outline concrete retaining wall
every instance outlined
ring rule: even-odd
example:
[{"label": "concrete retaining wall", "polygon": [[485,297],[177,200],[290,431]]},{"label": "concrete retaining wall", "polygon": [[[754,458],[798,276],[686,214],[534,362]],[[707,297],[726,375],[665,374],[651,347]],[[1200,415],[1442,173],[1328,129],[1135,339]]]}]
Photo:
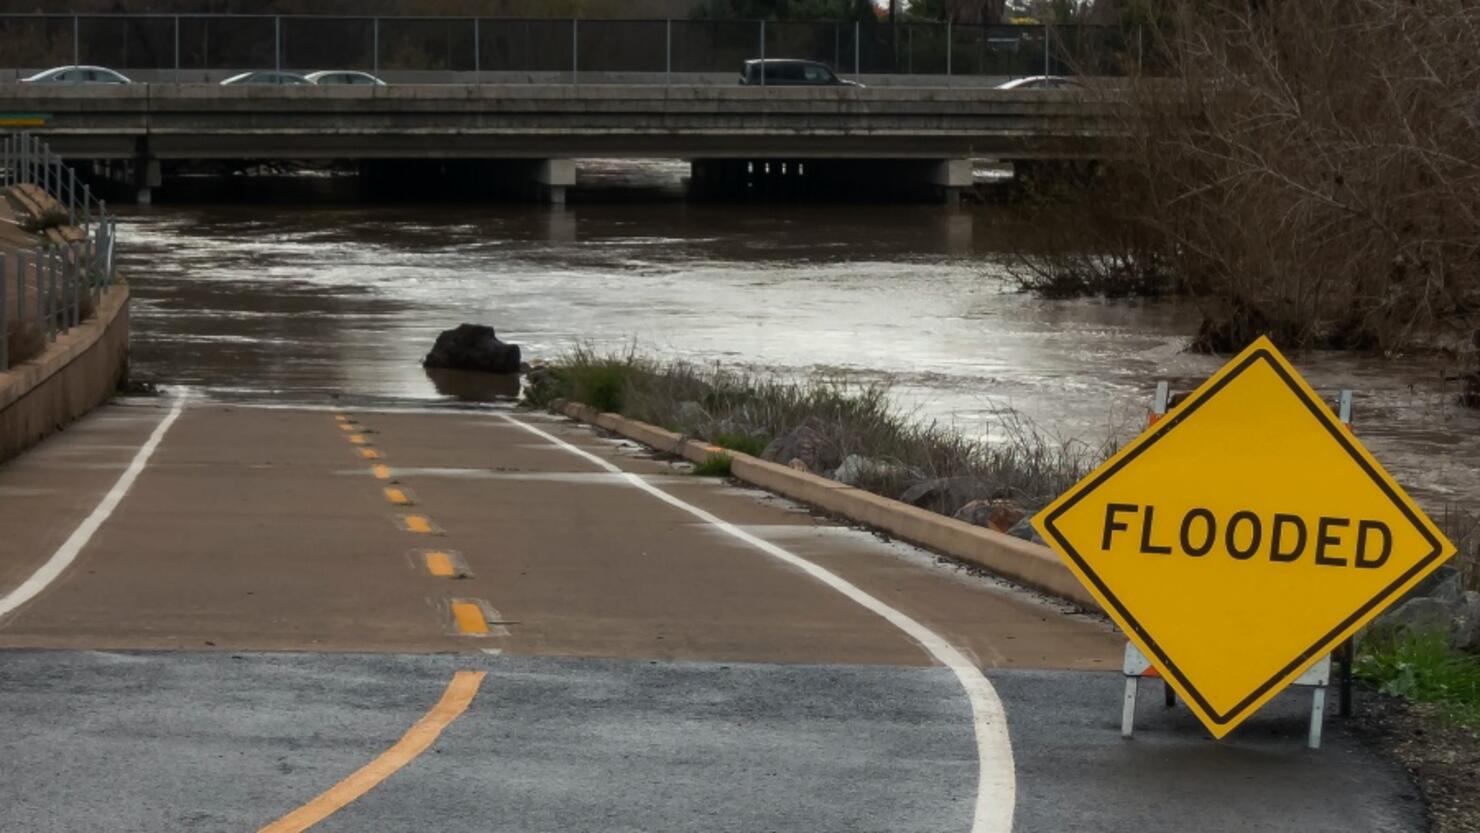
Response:
[{"label": "concrete retaining wall", "polygon": [[129,330],[129,294],[127,286],[117,284],[104,294],[96,315],[61,336],[41,355],[0,374],[0,462],[10,459],[108,399],[127,373]]},{"label": "concrete retaining wall", "polygon": [[740,480],[874,528],[964,562],[982,567],[993,573],[1097,611],[1100,606],[1049,548],[867,492],[823,477],[689,439],[663,429],[575,403],[557,401],[552,409],[662,451],[700,462],[719,452],[731,457],[731,474]]}]

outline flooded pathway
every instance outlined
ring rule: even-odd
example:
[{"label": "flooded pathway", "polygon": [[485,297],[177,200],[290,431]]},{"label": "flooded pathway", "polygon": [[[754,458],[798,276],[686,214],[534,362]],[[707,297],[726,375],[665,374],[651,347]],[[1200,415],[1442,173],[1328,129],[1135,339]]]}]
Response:
[{"label": "flooded pathway", "polygon": [[[991,434],[995,411],[1010,405],[1057,434],[1094,440],[1136,428],[1157,379],[1169,378],[1185,387],[1217,367],[1218,360],[1184,352],[1198,318],[1195,308],[1165,303],[1041,300],[1016,292],[1007,271],[1012,241],[990,208],[960,211],[920,206],[742,206],[597,202],[556,212],[532,206],[372,206],[180,205],[137,210],[127,216],[125,258],[135,289],[134,367],[141,379],[203,387],[219,395],[311,399],[339,393],[368,397],[434,399],[446,397],[418,364],[439,331],[464,321],[490,323],[534,360],[549,359],[583,341],[601,350],[630,350],[769,373],[888,382],[903,406],[971,433]],[[1343,386],[1357,390],[1357,430],[1397,475],[1433,506],[1454,500],[1473,507],[1480,496],[1480,415],[1455,409],[1439,386],[1439,368],[1427,362],[1313,354],[1296,358],[1318,389],[1333,396]]]}]

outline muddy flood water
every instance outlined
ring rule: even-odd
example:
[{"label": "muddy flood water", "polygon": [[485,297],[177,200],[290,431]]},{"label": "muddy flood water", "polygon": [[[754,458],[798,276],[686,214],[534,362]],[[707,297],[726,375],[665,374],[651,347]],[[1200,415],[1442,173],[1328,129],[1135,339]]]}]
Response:
[{"label": "muddy flood water", "polygon": [[[533,362],[554,357],[583,341],[605,351],[626,349],[795,377],[818,376],[889,383],[902,408],[990,437],[1001,407],[1013,407],[1053,433],[1095,441],[1138,428],[1158,379],[1188,388],[1221,362],[1184,350],[1199,315],[1191,306],[1160,302],[1045,301],[1017,292],[1007,273],[1013,242],[993,207],[726,205],[607,198],[555,210],[531,205],[459,206],[186,202],[131,210],[124,216],[123,260],[134,289],[133,373],[152,382],[193,386],[216,397],[450,399],[418,365],[439,331],[464,321],[492,324]],[[1430,507],[1480,505],[1480,414],[1456,408],[1433,361],[1314,354],[1293,357],[1321,393],[1355,389],[1357,432],[1394,474]],[[581,170],[596,187],[623,174]]]}]

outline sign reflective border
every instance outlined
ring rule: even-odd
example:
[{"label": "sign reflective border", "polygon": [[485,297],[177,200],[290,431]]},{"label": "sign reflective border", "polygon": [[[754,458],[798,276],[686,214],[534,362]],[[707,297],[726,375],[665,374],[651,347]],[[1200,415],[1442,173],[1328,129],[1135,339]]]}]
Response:
[{"label": "sign reflective border", "polygon": [[1339,421],[1270,341],[1261,338],[1222,368],[1156,424],[1035,516],[1032,524],[1216,737],[1227,733],[1454,554],[1455,547]]}]

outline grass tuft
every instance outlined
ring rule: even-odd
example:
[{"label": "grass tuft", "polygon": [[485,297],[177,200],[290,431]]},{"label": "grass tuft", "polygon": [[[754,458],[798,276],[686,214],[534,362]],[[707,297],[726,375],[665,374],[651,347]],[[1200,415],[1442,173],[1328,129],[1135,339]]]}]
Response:
[{"label": "grass tuft", "polygon": [[695,465],[692,473],[697,476],[722,477],[727,477],[731,474],[732,457],[727,454],[712,454],[703,461]]}]

